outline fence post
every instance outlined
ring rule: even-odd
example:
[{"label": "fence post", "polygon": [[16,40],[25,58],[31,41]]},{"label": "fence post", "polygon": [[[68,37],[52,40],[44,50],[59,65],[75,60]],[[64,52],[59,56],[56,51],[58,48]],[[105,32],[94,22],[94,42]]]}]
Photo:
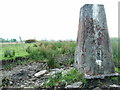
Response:
[{"label": "fence post", "polygon": [[19,37],[20,41],[22,45],[22,47],[25,51],[24,44],[21,37]]}]

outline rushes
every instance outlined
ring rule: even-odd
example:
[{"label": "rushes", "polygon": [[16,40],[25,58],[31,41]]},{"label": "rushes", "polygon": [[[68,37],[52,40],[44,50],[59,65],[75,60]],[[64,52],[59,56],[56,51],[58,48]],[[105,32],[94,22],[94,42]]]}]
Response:
[{"label": "rushes", "polygon": [[15,51],[13,50],[5,50],[4,53],[4,57],[14,57],[15,55]]},{"label": "rushes", "polygon": [[60,66],[57,60],[57,57],[63,54],[72,54],[70,53],[74,54],[75,49],[73,48],[76,48],[72,46],[75,46],[75,43],[71,42],[53,42],[55,41],[46,42],[40,41],[42,42],[37,42],[36,45],[33,45],[37,47],[29,47],[25,50],[28,52],[29,52],[29,57],[34,60],[39,61],[46,61],[48,65],[49,68],[61,67]]}]

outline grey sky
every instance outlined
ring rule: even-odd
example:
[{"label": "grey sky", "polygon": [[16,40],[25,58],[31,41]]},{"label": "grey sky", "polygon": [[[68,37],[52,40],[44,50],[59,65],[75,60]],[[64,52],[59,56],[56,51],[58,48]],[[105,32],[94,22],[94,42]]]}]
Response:
[{"label": "grey sky", "polygon": [[35,38],[39,40],[44,39],[48,39],[48,40],[52,39],[57,40],[62,40],[71,39],[76,40],[78,28],[79,15],[80,7],[81,7],[85,4],[104,4],[105,9],[107,18],[108,29],[109,31],[110,37],[118,37],[118,0],[108,0],[110,1],[104,0],[60,0],[1,0],[0,3],[0,29],[2,33],[0,33],[0,36],[3,38],[14,38],[18,39],[19,35],[20,36],[24,39],[33,38]]}]

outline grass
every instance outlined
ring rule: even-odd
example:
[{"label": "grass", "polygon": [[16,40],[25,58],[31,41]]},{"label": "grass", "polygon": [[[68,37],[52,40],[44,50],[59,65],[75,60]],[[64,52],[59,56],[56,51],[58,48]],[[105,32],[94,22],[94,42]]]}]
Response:
[{"label": "grass", "polygon": [[[31,44],[24,44],[24,47],[25,49],[23,49],[21,44],[2,44],[1,47],[3,48],[0,48],[0,60],[5,60],[14,59],[16,57],[23,57],[28,55],[28,54],[25,50],[28,46],[31,46]],[[12,51],[13,49],[15,52],[15,56],[13,57],[4,57],[4,54],[6,50]]]},{"label": "grass", "polygon": [[69,71],[64,75],[62,75],[62,72],[55,73],[55,74],[50,76],[47,82],[46,82],[41,86],[44,87],[50,87],[57,86],[61,86],[65,84],[66,85],[68,85],[77,81],[82,81],[84,85],[85,83],[86,85],[87,81],[84,77],[83,79],[83,74],[78,71],[76,71],[78,70],[74,68]]},{"label": "grass", "polygon": [[119,53],[120,55],[120,50],[119,43],[117,38],[111,38],[112,51],[114,61],[115,60],[120,60],[120,56]]},{"label": "grass", "polygon": [[[68,56],[73,55],[70,59],[66,61],[70,61],[70,63],[65,61],[65,60],[61,62],[65,64],[65,65],[70,64],[72,64],[74,61],[74,54],[76,45],[76,42],[74,41],[38,41],[40,42],[26,44],[25,42],[24,46],[24,50],[22,47],[22,45],[17,43],[18,44],[2,44],[0,50],[0,60],[6,60],[15,59],[17,57],[22,57],[29,56],[29,59],[31,59],[35,61],[45,61],[47,62],[49,67],[52,68],[60,66],[58,65],[60,64],[55,64],[58,56],[62,57],[62,55],[64,55]],[[110,38],[112,47],[113,59],[116,66],[118,62],[119,60],[120,62],[120,50],[118,46],[118,39],[116,38]],[[9,57],[4,57],[4,55],[7,49],[9,51],[14,51],[15,53],[15,55],[11,57],[7,56]]]},{"label": "grass", "polygon": [[115,66],[115,71],[119,73],[120,75],[120,69],[116,67]]},{"label": "grass", "polygon": [[[57,56],[58,57],[62,55],[67,55],[74,54],[75,50],[75,42],[67,42],[69,41],[62,42],[58,42],[52,41],[46,42],[40,41],[42,42],[38,42],[32,46],[36,46],[34,47],[29,47],[27,50],[29,54],[29,58],[32,59],[34,59],[36,61],[46,61],[49,67],[49,68],[53,68],[61,66],[58,64]],[[73,59],[71,57],[70,61],[71,63]]]},{"label": "grass", "polygon": [[[74,54],[76,45],[76,43],[74,40],[73,42],[67,41],[60,41],[62,42],[56,41],[41,41],[39,42],[38,42],[35,44],[36,43],[32,44],[34,43],[30,44],[32,43],[28,44],[24,44],[24,47],[25,49],[23,49],[21,44],[16,44],[18,43],[14,44],[1,44],[0,47],[1,45],[0,52],[0,60],[9,59],[9,57],[4,57],[4,52],[7,50],[14,50],[15,52],[15,57],[24,56],[29,55],[27,51],[26,53],[26,50],[29,46],[29,48],[37,47],[37,45],[42,52],[43,49],[44,53],[43,53],[44,55],[47,51],[48,50],[54,50],[55,54]],[[113,59],[115,60],[119,60],[120,58],[120,54],[119,56],[120,50],[118,46],[118,39],[116,38],[111,38],[111,43],[112,47]]]}]

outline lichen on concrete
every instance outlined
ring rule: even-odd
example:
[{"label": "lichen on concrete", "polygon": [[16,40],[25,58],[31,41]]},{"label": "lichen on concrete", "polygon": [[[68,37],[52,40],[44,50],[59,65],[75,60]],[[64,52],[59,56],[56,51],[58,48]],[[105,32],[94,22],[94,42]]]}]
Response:
[{"label": "lichen on concrete", "polygon": [[111,47],[110,43],[108,30],[107,25],[106,16],[104,8],[104,5],[99,4],[93,5],[95,4],[85,4],[80,10],[80,14],[79,23],[77,39],[76,43],[75,60],[75,64],[74,62],[75,67],[83,73],[84,73],[84,75],[94,76],[108,74],[106,75],[110,74],[115,73],[114,70],[114,64],[112,58],[112,54]]}]

